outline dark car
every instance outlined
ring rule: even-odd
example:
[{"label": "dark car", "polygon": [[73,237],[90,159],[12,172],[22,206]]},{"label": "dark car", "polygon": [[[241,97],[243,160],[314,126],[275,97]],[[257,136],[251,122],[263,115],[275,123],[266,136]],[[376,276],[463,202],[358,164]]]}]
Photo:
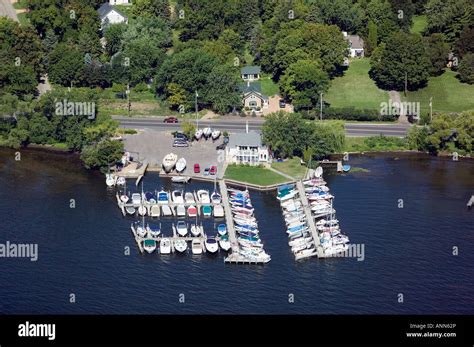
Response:
[{"label": "dark car", "polygon": [[226,144],[224,143],[221,144],[216,147],[216,150],[224,150],[226,148]]},{"label": "dark car", "polygon": [[282,99],[280,99],[279,102],[279,107],[281,108],[285,108],[286,106],[286,102]]},{"label": "dark car", "polygon": [[211,166],[209,173],[211,175],[216,175],[217,171],[217,166]]},{"label": "dark car", "polygon": [[163,122],[166,123],[178,123],[178,119],[175,117],[168,117],[166,118],[165,118]]},{"label": "dark car", "polygon": [[188,137],[185,134],[181,133],[179,133],[179,132],[175,134],[175,139],[177,140],[188,141]]}]

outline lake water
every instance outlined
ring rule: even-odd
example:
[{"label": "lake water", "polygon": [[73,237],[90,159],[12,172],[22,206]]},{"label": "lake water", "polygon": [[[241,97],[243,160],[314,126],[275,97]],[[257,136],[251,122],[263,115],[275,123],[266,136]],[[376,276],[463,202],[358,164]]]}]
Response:
[{"label": "lake water", "polygon": [[[474,313],[474,211],[467,211],[466,204],[474,189],[474,161],[454,162],[450,160],[410,154],[353,157],[349,164],[368,169],[369,173],[354,173],[345,175],[327,174],[325,178],[335,198],[334,204],[341,227],[353,243],[364,244],[365,258],[362,262],[354,258],[312,259],[296,263],[288,245],[280,208],[274,192],[264,193],[250,191],[266,252],[272,256],[272,261],[265,266],[224,264],[222,255],[140,255],[130,231],[130,223],[135,219],[122,216],[116,205],[115,192],[107,189],[103,175],[84,170],[74,157],[33,151],[23,151],[21,161],[14,161],[14,151],[0,149],[0,211],[1,221],[0,242],[37,243],[39,248],[39,261],[32,262],[28,259],[0,258],[0,314],[121,313],[173,314],[212,313],[303,313],[307,314],[400,313]],[[155,174],[147,174],[144,180],[145,190],[174,187],[169,180],[162,180]],[[186,187],[193,190],[203,187],[212,190],[214,184],[193,182]],[[163,228],[169,233],[171,220],[162,221]],[[214,227],[213,220],[205,221],[206,230]],[[184,294],[185,302],[179,303],[179,294]],[[127,256],[124,251],[128,245],[132,253]],[[289,294],[294,294],[294,303],[289,303]],[[75,294],[75,303],[70,302],[70,294]],[[71,199],[75,200],[75,209],[70,208]],[[459,255],[453,255],[453,247],[457,247]],[[403,294],[403,303],[398,302],[399,294]]]}]

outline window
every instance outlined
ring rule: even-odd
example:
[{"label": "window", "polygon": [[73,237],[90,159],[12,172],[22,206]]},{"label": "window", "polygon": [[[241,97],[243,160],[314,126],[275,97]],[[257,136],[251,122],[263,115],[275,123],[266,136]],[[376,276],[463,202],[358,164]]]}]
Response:
[{"label": "window", "polygon": [[257,102],[255,101],[250,101],[249,104],[250,107],[257,107]]}]

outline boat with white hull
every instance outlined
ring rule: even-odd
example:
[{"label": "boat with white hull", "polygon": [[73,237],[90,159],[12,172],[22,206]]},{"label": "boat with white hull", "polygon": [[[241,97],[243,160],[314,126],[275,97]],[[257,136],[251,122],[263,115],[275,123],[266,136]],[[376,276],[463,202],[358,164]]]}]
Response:
[{"label": "boat with white hull", "polygon": [[173,153],[168,153],[164,158],[162,164],[164,171],[167,173],[171,172],[175,166],[178,159],[178,157],[177,155]]},{"label": "boat with white hull", "polygon": [[205,244],[206,250],[210,253],[217,253],[219,247],[216,239],[213,237],[208,236],[207,238],[206,236]]},{"label": "boat with white hull", "polygon": [[176,163],[175,165],[176,169],[177,172],[180,173],[184,171],[186,167],[186,160],[184,158],[180,158]]},{"label": "boat with white hull", "polygon": [[193,239],[191,245],[192,254],[202,254],[203,250],[203,246],[201,241],[198,239]]},{"label": "boat with white hull", "polygon": [[179,240],[179,239],[174,241],[174,249],[180,253],[182,253],[186,251],[188,247],[187,242],[184,240]]},{"label": "boat with white hull", "polygon": [[170,254],[171,252],[171,240],[168,238],[164,238],[160,240],[160,244],[159,249],[160,247],[160,253],[163,254]]}]

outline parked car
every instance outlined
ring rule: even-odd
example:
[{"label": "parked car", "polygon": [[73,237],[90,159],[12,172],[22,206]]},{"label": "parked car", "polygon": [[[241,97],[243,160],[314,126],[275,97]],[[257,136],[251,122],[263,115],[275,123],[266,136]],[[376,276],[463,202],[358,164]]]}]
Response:
[{"label": "parked car", "polygon": [[184,133],[176,132],[174,136],[175,139],[180,140],[188,141],[188,138]]},{"label": "parked car", "polygon": [[189,145],[187,141],[179,140],[174,140],[173,145],[173,147],[188,147]]},{"label": "parked car", "polygon": [[279,102],[279,107],[281,108],[285,108],[286,106],[286,102],[282,99],[280,99]]},{"label": "parked car", "polygon": [[217,146],[216,145],[216,150],[224,150],[226,148],[226,144],[224,143],[221,144]]},{"label": "parked car", "polygon": [[165,118],[163,122],[166,123],[178,123],[178,119],[175,117],[168,117],[166,118]]},{"label": "parked car", "polygon": [[206,167],[204,170],[204,175],[207,176],[208,176],[210,171],[210,167]]},{"label": "parked car", "polygon": [[212,175],[216,175],[217,173],[217,166],[211,166],[209,174]]},{"label": "parked car", "polygon": [[224,144],[228,144],[229,140],[229,136],[224,136],[223,141]]},{"label": "parked car", "polygon": [[200,173],[200,166],[197,162],[195,165],[194,163],[194,173]]}]

